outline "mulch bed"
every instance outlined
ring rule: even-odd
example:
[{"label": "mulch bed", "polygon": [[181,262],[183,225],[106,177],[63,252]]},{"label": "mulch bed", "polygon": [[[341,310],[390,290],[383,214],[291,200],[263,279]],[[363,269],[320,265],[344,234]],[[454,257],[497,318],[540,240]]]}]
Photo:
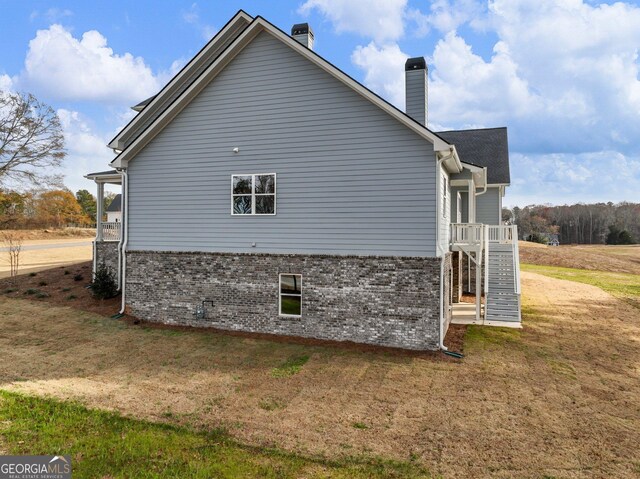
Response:
[{"label": "mulch bed", "polygon": [[120,311],[121,303],[120,296],[105,300],[97,300],[91,295],[91,290],[87,288],[92,278],[92,262],[85,262],[73,265],[58,267],[35,273],[20,275],[14,279],[4,278],[0,280],[0,292],[7,297],[27,299],[55,304],[57,306],[65,306],[106,316],[112,316]]},{"label": "mulch bed", "polygon": [[[59,306],[65,306],[110,317],[118,313],[121,307],[121,295],[107,300],[96,300],[88,288],[92,275],[92,262],[86,262],[74,265],[55,268],[35,273],[20,275],[14,279],[6,278],[0,280],[0,293],[7,297],[26,299],[49,303]],[[200,333],[205,334],[222,334],[232,336],[306,345],[333,347],[367,353],[375,352],[399,356],[407,356],[456,361],[458,360],[441,352],[418,351],[356,343],[348,341],[335,341],[260,333],[222,330],[215,328],[169,325],[140,320],[130,315],[126,315],[120,319],[133,327],[139,327]],[[462,325],[450,325],[444,343],[450,351],[462,352],[466,327]]]}]

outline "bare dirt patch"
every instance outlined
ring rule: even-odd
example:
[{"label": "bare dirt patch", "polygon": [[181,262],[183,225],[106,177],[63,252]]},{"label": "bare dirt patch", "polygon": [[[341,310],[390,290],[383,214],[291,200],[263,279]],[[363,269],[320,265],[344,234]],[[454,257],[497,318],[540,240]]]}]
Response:
[{"label": "bare dirt patch", "polygon": [[556,266],[602,271],[640,274],[640,245],[621,246],[589,245],[565,245],[554,247],[539,244],[520,241],[519,246],[521,263]]},{"label": "bare dirt patch", "polygon": [[[333,457],[366,454],[419,461],[436,474],[449,478],[637,477],[640,466],[640,380],[640,321],[638,310],[591,286],[523,272],[525,330],[469,327],[463,361],[445,361],[309,344],[298,344],[207,332],[147,328],[67,308],[4,297],[0,298],[0,387],[36,394],[78,399],[91,406],[118,410],[132,416],[208,428],[223,426],[242,441],[257,445],[276,445],[294,451]],[[309,358],[293,374],[280,377],[271,372],[304,356]]]}]

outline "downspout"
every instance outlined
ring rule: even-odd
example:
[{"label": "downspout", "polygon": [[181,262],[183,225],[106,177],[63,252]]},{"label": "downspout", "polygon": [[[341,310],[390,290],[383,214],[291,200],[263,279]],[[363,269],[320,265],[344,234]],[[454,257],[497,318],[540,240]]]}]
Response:
[{"label": "downspout", "polygon": [[487,191],[487,168],[485,167],[483,168],[484,182],[484,187],[483,191],[479,193],[474,191],[475,196],[479,196],[485,194]]},{"label": "downspout", "polygon": [[444,344],[444,335],[445,337],[444,328],[444,272],[444,268],[445,256],[442,256],[441,260],[440,273],[440,317],[439,340],[439,348],[444,351],[448,351],[448,348]]},{"label": "downspout", "polygon": [[441,165],[446,161],[450,159],[454,156],[454,149],[451,147],[448,155],[442,157],[438,160],[436,168],[437,178],[436,213],[436,252],[441,255],[440,276],[440,293],[439,297],[440,301],[439,316],[439,348],[444,351],[448,351],[448,348],[444,344],[444,269],[445,256],[440,245],[440,231],[439,226],[441,210],[441,193],[440,189],[441,177]]},{"label": "downspout", "polygon": [[[118,244],[118,278],[117,276],[118,284],[118,289],[122,291],[123,287],[122,270],[123,272],[122,261],[122,255],[123,257],[122,249],[124,242],[124,231],[126,223],[122,220],[121,223],[121,229],[120,238]],[[125,187],[124,180],[124,175],[123,178],[123,184],[121,185],[123,201],[124,201],[124,191]],[[123,218],[124,220],[124,210],[123,212]],[[124,203],[125,207],[126,209],[126,203]],[[123,171],[123,175],[125,174]]]},{"label": "downspout", "polygon": [[123,220],[123,226],[122,224],[123,234],[121,235],[122,241],[122,247],[120,250],[122,255],[121,290],[121,301],[122,299],[120,314],[124,314],[125,310],[125,296],[126,274],[126,254],[125,254],[128,241],[128,177],[127,168],[122,168],[123,180],[123,185],[122,192],[124,201]]}]

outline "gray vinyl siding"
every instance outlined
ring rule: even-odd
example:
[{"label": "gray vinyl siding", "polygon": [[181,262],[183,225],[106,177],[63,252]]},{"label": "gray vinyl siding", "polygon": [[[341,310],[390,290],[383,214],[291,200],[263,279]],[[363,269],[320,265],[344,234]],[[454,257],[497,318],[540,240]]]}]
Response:
[{"label": "gray vinyl siding", "polygon": [[[436,203],[435,158],[431,144],[271,35],[261,32],[200,94],[129,163],[129,250],[233,252],[435,256]],[[273,216],[231,216],[231,174],[277,173],[277,214]]]},{"label": "gray vinyl siding", "polygon": [[199,59],[192,69],[163,101],[146,107],[139,115],[144,115],[144,121],[142,121],[123,138],[120,140],[124,142],[122,146],[123,149],[136,139],[157,117],[161,115],[164,111],[182,92],[186,90],[197,77],[223,52],[225,48],[236,39],[249,24],[244,20],[240,19],[237,23],[230,28],[224,35],[216,40],[217,46],[209,50],[206,55]]},{"label": "gray vinyl siding", "polygon": [[456,223],[457,207],[457,194],[460,193],[461,197],[461,220],[460,222],[464,223],[468,222],[468,196],[466,187],[452,187],[451,192],[451,200],[450,204],[451,212],[451,221]]},{"label": "gray vinyl siding", "polygon": [[476,197],[476,222],[485,224],[494,225],[500,224],[501,215],[500,204],[500,187],[488,187],[487,192]]}]

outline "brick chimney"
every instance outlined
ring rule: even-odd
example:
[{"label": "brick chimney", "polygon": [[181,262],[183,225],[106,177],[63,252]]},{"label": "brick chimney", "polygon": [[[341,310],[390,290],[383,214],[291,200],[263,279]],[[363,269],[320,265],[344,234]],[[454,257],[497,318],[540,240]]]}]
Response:
[{"label": "brick chimney", "polygon": [[303,23],[301,24],[295,24],[292,28],[291,32],[291,36],[297,41],[313,51],[314,36],[313,32],[308,23]]},{"label": "brick chimney", "polygon": [[427,126],[428,116],[428,84],[427,86],[428,72],[426,62],[424,57],[409,58],[405,64],[405,81],[406,105],[405,110],[408,115],[423,125]]}]

